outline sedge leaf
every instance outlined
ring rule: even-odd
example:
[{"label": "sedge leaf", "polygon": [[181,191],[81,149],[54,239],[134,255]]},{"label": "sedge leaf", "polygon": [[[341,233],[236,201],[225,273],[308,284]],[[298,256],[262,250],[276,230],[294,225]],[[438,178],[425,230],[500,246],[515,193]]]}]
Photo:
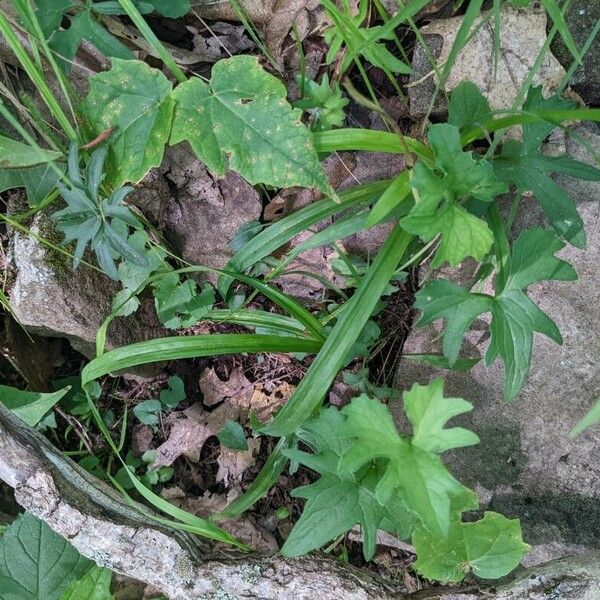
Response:
[{"label": "sedge leaf", "polygon": [[584,418],[579,421],[571,431],[570,434],[571,437],[575,437],[584,431],[589,427],[595,424],[600,421],[600,400],[598,400],[585,416]]},{"label": "sedge leaf", "polygon": [[187,139],[198,157],[216,174],[224,174],[227,167],[239,173],[251,184],[263,183],[278,187],[304,186],[317,188],[328,194],[332,192],[313,145],[311,132],[300,122],[301,111],[293,108],[287,103],[285,86],[261,67],[255,57],[239,56],[219,61],[213,68],[209,85],[197,78],[191,79],[177,87],[173,94],[176,104],[170,141],[171,145]]}]

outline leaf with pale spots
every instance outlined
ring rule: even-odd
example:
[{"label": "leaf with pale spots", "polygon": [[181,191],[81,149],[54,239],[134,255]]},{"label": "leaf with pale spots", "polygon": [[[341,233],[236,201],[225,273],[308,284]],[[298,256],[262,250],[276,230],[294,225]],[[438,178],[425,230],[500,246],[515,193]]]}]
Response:
[{"label": "leaf with pale spots", "polygon": [[276,187],[300,186],[319,189],[328,194],[332,192],[313,145],[311,131],[300,122],[301,111],[290,106],[286,99],[286,89],[279,80],[262,69],[255,57],[238,56],[217,62],[213,68],[209,85],[196,78],[179,85],[172,95],[176,103],[170,143],[175,144],[187,139],[198,157],[216,174],[224,174],[227,168],[238,172],[251,184],[263,183]]},{"label": "leaf with pale spots", "polygon": [[115,188],[128,182],[137,183],[154,167],[160,165],[169,134],[174,102],[170,96],[172,85],[159,70],[153,69],[141,61],[113,59],[111,70],[90,77],[90,92],[81,106],[81,111],[92,134],[97,135],[112,128],[113,132],[108,141],[110,153],[107,163],[109,181]]},{"label": "leaf with pale spots", "polygon": [[497,513],[487,511],[483,518],[474,522],[463,522],[459,519],[454,519],[447,537],[440,537],[417,524],[412,540],[419,559],[413,564],[413,568],[426,578],[442,581],[455,582],[461,581],[470,570],[480,578],[496,579],[504,576],[517,567],[529,547],[522,539],[521,528],[518,519],[509,519]]}]

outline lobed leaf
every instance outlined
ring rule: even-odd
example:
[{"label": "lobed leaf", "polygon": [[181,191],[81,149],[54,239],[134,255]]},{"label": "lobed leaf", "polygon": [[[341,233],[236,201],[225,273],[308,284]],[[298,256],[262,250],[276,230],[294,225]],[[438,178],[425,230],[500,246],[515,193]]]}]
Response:
[{"label": "lobed leaf", "polygon": [[86,120],[86,125],[97,135],[109,129],[115,129],[108,141],[110,150],[108,161],[110,183],[117,188],[127,182],[138,183],[151,168],[160,165],[170,131],[174,102],[171,97],[171,84],[161,72],[137,60],[124,60],[113,58],[111,70],[90,77],[90,91],[80,108]]},{"label": "lobed leaf", "polygon": [[170,144],[188,140],[198,157],[216,174],[224,174],[227,167],[239,173],[252,184],[263,183],[277,187],[301,186],[318,188],[328,195],[333,193],[313,146],[311,133],[300,120],[301,111],[290,106],[286,99],[287,94],[284,84],[261,68],[256,57],[238,56],[215,63],[209,85],[196,78],[179,85],[172,95],[176,102]]}]

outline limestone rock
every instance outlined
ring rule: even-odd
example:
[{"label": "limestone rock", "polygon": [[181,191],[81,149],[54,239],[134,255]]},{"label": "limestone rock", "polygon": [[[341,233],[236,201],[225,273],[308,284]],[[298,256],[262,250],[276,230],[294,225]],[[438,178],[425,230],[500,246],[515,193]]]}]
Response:
[{"label": "limestone rock", "polygon": [[[570,84],[586,103],[596,106],[600,105],[600,37],[597,35],[584,57],[582,65],[576,70]],[[600,3],[596,0],[574,0],[570,4],[566,14],[566,22],[577,46],[580,50],[584,46],[595,25],[600,19]],[[551,48],[556,57],[566,69],[575,61],[558,34],[552,43]]]},{"label": "limestone rock", "polygon": [[[546,15],[543,9],[520,9],[505,7],[501,10],[500,27],[500,49],[497,64],[497,71],[494,77],[494,28],[491,20],[481,26],[458,55],[445,85],[445,92],[451,92],[463,80],[469,80],[476,84],[488,100],[492,109],[508,108],[512,106],[523,83],[529,75],[546,38]],[[413,61],[412,86],[409,90],[411,116],[421,118],[427,113],[436,83],[430,60],[431,55],[436,57],[438,65],[443,65],[447,59],[461,24],[462,16],[437,21],[421,29],[428,51],[420,45],[416,46]],[[558,86],[565,72],[551,53],[547,52],[532,82],[533,86],[542,84],[545,94],[553,92]],[[443,93],[439,93],[433,112],[435,116],[443,116],[447,109]],[[476,29],[484,17],[480,16],[472,27]]]},{"label": "limestone rock", "polygon": [[[557,324],[564,338],[563,346],[559,346],[547,338],[536,334],[529,379],[515,402],[508,404],[503,400],[503,370],[500,360],[487,369],[481,362],[468,372],[441,371],[402,359],[398,373],[398,385],[405,390],[415,382],[427,383],[434,376],[444,376],[446,395],[463,397],[474,404],[474,411],[455,422],[474,430],[481,439],[480,445],[448,453],[448,462],[459,479],[477,490],[490,509],[521,518],[525,540],[534,545],[545,545],[540,560],[589,547],[600,548],[600,462],[597,457],[600,446],[600,428],[592,427],[576,439],[569,438],[569,431],[597,399],[600,386],[600,282],[598,276],[600,257],[600,189],[598,183],[571,179],[568,190],[577,201],[587,234],[587,248],[583,251],[568,245],[558,255],[573,264],[580,278],[575,282],[543,282],[529,288],[530,296]],[[414,329],[405,345],[404,353],[441,352],[441,321],[431,327]],[[476,323],[463,345],[463,356],[483,356],[489,341],[485,323]],[[595,148],[600,140],[598,127],[585,125],[576,129]],[[576,158],[585,159],[585,152],[572,137],[566,143]],[[526,201],[521,210],[532,222],[534,200]]]},{"label": "limestone rock", "polygon": [[[9,291],[11,307],[17,319],[28,331],[42,336],[68,338],[74,348],[89,358],[93,358],[95,354],[95,337],[98,329],[111,310],[112,299],[119,287],[102,273],[83,264],[74,271],[69,258],[43,245],[34,236],[50,239],[54,244],[59,244],[62,237],[54,228],[46,213],[38,213],[30,226],[33,237],[19,232],[13,232],[11,246],[12,264],[15,274],[14,281]],[[107,339],[108,349],[164,335],[165,331],[158,322],[151,302],[143,302],[138,312],[130,317],[115,319],[109,327]]]},{"label": "limestone rock", "polygon": [[171,185],[172,192],[161,212],[160,225],[167,239],[182,258],[192,264],[220,268],[224,266],[234,253],[229,244],[241,226],[260,217],[262,210],[262,204],[258,192],[236,173],[230,172],[222,179],[214,179],[186,145],[181,144],[167,150],[161,170]]}]

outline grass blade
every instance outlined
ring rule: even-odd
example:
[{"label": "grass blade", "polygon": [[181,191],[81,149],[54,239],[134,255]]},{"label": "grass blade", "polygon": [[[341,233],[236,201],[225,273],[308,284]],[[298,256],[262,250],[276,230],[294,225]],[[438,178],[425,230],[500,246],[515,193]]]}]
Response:
[{"label": "grass blade", "polygon": [[132,21],[146,40],[152,47],[169,70],[180,84],[187,81],[187,77],[168,51],[154,33],[131,0],[117,0]]},{"label": "grass blade", "polygon": [[261,433],[277,436],[285,436],[294,433],[322,402],[327,390],[342,367],[350,350],[366,324],[390,279],[395,271],[413,236],[405,232],[398,224],[389,236],[352,297],[347,303],[344,310],[306,374],[291,397],[272,422],[260,429]]},{"label": "grass blade", "polygon": [[366,227],[372,227],[384,220],[398,205],[410,195],[411,191],[409,177],[410,179],[410,171],[406,170],[399,174],[392,182],[373,207],[366,222]]},{"label": "grass blade", "polygon": [[112,372],[150,363],[198,357],[240,353],[277,352],[318,352],[321,346],[319,341],[303,338],[250,334],[219,334],[182,337],[178,336],[153,339],[121,347],[102,354],[86,365],[82,371],[82,385],[85,386],[94,380]]},{"label": "grass blade", "polygon": [[231,323],[248,327],[261,328],[267,328],[274,331],[278,331],[284,334],[294,334],[298,336],[306,336],[306,330],[303,324],[293,318],[265,311],[252,309],[243,309],[215,309],[211,310],[200,319],[203,320],[224,323]]},{"label": "grass blade", "polygon": [[591,109],[578,109],[531,111],[514,114],[503,117],[492,119],[483,125],[469,130],[464,133],[461,138],[463,147],[478,139],[485,139],[487,135],[501,129],[525,123],[544,121],[557,125],[564,121],[600,121],[600,109],[595,108]]},{"label": "grass blade", "polygon": [[315,148],[318,152],[351,151],[363,151],[384,152],[404,154],[412,153],[427,160],[432,158],[432,153],[427,147],[416,139],[405,136],[401,136],[396,133],[372,130],[351,128],[344,128],[314,133],[313,140]]},{"label": "grass blade", "polygon": [[565,44],[577,62],[580,63],[582,59],[579,51],[566,22],[563,13],[555,0],[542,0],[542,4],[547,12],[550,16],[560,35]]},{"label": "grass blade", "polygon": [[[297,235],[322,220],[347,209],[373,200],[389,186],[390,180],[385,180],[355,187],[339,194],[340,203],[330,199],[324,199],[313,203],[308,206],[269,226],[248,242],[234,256],[224,268],[229,271],[243,272],[257,262],[283,246]],[[234,276],[224,275],[219,278],[219,290],[222,296],[226,297],[229,289],[234,280]]]}]

